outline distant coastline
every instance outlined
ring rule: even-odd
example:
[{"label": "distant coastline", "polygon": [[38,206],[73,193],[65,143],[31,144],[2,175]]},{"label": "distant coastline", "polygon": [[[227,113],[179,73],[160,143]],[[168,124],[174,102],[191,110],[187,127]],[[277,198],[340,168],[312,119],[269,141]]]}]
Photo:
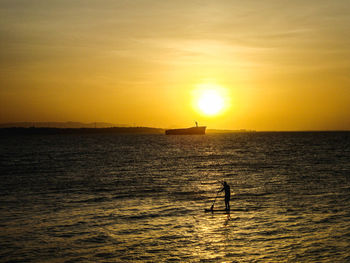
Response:
[{"label": "distant coastline", "polygon": [[[0,135],[29,135],[34,134],[43,135],[47,134],[48,135],[53,134],[51,135],[58,134],[165,134],[165,129],[160,128],[144,127],[121,127],[99,128],[62,128],[40,127],[39,128],[33,127],[9,127],[7,128],[0,128]],[[227,133],[248,132],[252,132],[254,131],[240,130],[223,130],[209,129],[207,133]]]},{"label": "distant coastline", "polygon": [[19,127],[13,127],[9,128],[0,128],[0,134],[5,135],[3,134],[10,135],[27,135],[36,134],[40,135],[69,134],[164,134],[165,130],[160,128],[140,127],[121,127],[99,128],[48,128],[42,127],[38,128],[32,127],[27,128]]},{"label": "distant coastline", "polygon": [[[39,128],[33,127],[26,128],[24,127],[10,127],[8,128],[0,128],[0,136],[5,135],[48,135],[71,134],[136,134],[165,134],[165,129],[161,128],[143,127],[121,127],[99,128],[62,128],[40,127]],[[206,134],[219,134],[242,133],[302,133],[327,133],[332,132],[349,133],[350,131],[341,130],[337,131],[258,131],[241,129],[239,130],[228,130],[212,129],[208,129]]]},{"label": "distant coastline", "polygon": [[[98,122],[94,123],[66,122],[40,122],[36,123],[30,122],[19,122],[15,123],[0,123],[0,135],[27,135],[36,134],[40,135],[61,134],[165,134],[165,128],[160,128],[136,126],[130,126],[122,124],[115,124]],[[350,132],[347,130],[311,130],[289,131],[259,131],[243,129],[234,130],[224,129],[207,129],[205,133],[210,134],[239,133],[270,133],[279,132],[283,133],[326,132]]]},{"label": "distant coastline", "polygon": [[[6,123],[0,124],[0,135],[14,135],[49,134],[165,134],[166,129],[162,128],[146,127],[131,127],[126,125],[120,124],[105,123],[101,122],[92,123],[70,122],[18,122],[14,123]],[[253,131],[241,129],[239,130],[228,130],[212,129],[208,129],[206,133],[224,133],[247,132],[255,132]]]},{"label": "distant coastline", "polygon": [[67,121],[69,122],[16,122],[4,123],[0,123],[0,128],[15,128],[13,127],[22,128],[34,128],[32,127],[39,128],[101,128],[122,127],[129,127],[132,125],[122,124],[117,124],[102,122],[85,123],[79,122]]}]

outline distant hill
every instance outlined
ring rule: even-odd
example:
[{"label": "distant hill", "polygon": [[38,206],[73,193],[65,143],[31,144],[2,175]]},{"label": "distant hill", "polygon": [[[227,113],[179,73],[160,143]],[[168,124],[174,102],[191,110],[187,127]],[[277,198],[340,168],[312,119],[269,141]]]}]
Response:
[{"label": "distant hill", "polygon": [[[4,123],[0,124],[1,134],[76,134],[80,133],[84,134],[109,133],[132,133],[137,134],[141,133],[154,134],[165,133],[165,129],[158,128],[144,127],[131,127],[125,124],[116,124],[101,122],[92,123],[72,122],[16,122],[12,123]],[[256,131],[243,129],[237,130],[207,129],[207,134],[218,133],[225,133],[248,132],[254,132]]]},{"label": "distant hill", "polygon": [[8,128],[17,127],[28,128],[32,127],[39,128],[98,128],[119,127],[126,127],[129,125],[121,124],[116,124],[101,122],[90,123],[72,122],[16,122],[12,123],[4,123],[0,124],[0,128]]},{"label": "distant hill", "polygon": [[43,135],[66,134],[164,134],[165,130],[160,128],[138,127],[121,127],[99,128],[61,128],[39,127],[40,128],[32,127],[27,128],[25,127],[12,127],[10,128],[0,128],[0,135]]}]

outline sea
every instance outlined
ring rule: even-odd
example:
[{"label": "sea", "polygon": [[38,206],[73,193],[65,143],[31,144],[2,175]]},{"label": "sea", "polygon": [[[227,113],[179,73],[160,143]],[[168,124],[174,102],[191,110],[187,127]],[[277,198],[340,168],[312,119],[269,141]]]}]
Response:
[{"label": "sea", "polygon": [[[350,132],[244,132],[238,133],[172,136],[157,134],[152,135],[110,134],[4,135],[0,137],[0,262],[350,262]],[[217,193],[222,187],[223,180],[231,187],[231,211],[216,211],[224,208],[224,192]],[[214,212],[204,212],[214,205]]]}]

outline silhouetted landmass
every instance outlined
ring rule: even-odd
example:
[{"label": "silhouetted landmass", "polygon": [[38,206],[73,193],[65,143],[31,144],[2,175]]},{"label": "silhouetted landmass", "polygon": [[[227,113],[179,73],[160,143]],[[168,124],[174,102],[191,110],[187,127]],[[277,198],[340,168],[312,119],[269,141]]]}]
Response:
[{"label": "silhouetted landmass", "polygon": [[[122,127],[100,128],[40,128],[32,127],[28,128],[18,127],[12,127],[8,128],[0,128],[0,136],[3,135],[44,135],[67,134],[165,134],[165,129],[160,128],[142,127]],[[212,129],[208,129],[206,133],[211,134],[237,133],[253,133],[257,131],[251,130],[247,130],[243,129],[237,130],[226,130]],[[288,133],[297,133],[320,132],[341,132],[349,133],[349,131],[282,131]],[[275,131],[264,131],[270,133]],[[263,130],[258,132],[263,134]]]},{"label": "silhouetted landmass", "polygon": [[141,127],[122,127],[100,128],[34,128],[36,127],[24,128],[13,127],[11,128],[0,128],[0,135],[29,135],[34,134],[43,135],[66,134],[164,134],[164,129],[157,128]]},{"label": "silhouetted landmass", "polygon": [[74,122],[68,121],[70,122],[20,122],[6,123],[2,123],[0,124],[0,128],[11,128],[16,127],[29,128],[33,127],[38,128],[101,128],[122,127],[127,127],[131,125],[121,124],[116,124],[101,122],[86,123],[78,122]]},{"label": "silhouetted landmass", "polygon": [[[6,123],[0,124],[0,135],[14,135],[37,134],[114,134],[165,134],[166,130],[161,128],[143,127],[129,127],[122,125],[117,125],[109,123],[100,122],[92,123],[70,122],[17,122],[13,123]],[[247,132],[255,132],[253,131],[243,129],[239,130],[229,130],[211,129],[207,129],[207,133],[224,133]]]}]

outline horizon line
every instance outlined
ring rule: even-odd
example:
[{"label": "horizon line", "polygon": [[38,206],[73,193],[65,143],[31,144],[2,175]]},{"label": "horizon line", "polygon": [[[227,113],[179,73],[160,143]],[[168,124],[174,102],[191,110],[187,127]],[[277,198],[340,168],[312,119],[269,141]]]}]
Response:
[{"label": "horizon line", "polygon": [[[300,130],[262,130],[246,129],[242,128],[238,129],[216,128],[207,128],[207,131],[221,131],[229,133],[229,132],[233,132],[237,133],[242,132],[252,133],[257,132],[261,133],[266,132],[321,132],[350,132],[350,129],[318,129],[312,130],[314,129]],[[14,126],[4,127],[0,127],[0,129],[13,129],[17,128],[28,129],[32,128],[39,129],[101,129],[124,128],[139,128],[160,129],[164,130],[171,129],[173,128],[162,128],[158,127],[146,126],[134,125],[136,126],[119,126],[97,127],[44,127],[46,126],[38,127],[32,126],[28,127]],[[0,125],[12,124],[16,123],[18,122],[12,122],[14,123],[0,123]],[[57,123],[66,123],[64,122],[54,122]],[[87,124],[94,124],[94,122],[92,123],[84,123]],[[23,123],[29,123],[31,122],[21,122]],[[46,123],[44,122],[36,122],[39,123]],[[99,122],[102,123],[104,122]]]}]

